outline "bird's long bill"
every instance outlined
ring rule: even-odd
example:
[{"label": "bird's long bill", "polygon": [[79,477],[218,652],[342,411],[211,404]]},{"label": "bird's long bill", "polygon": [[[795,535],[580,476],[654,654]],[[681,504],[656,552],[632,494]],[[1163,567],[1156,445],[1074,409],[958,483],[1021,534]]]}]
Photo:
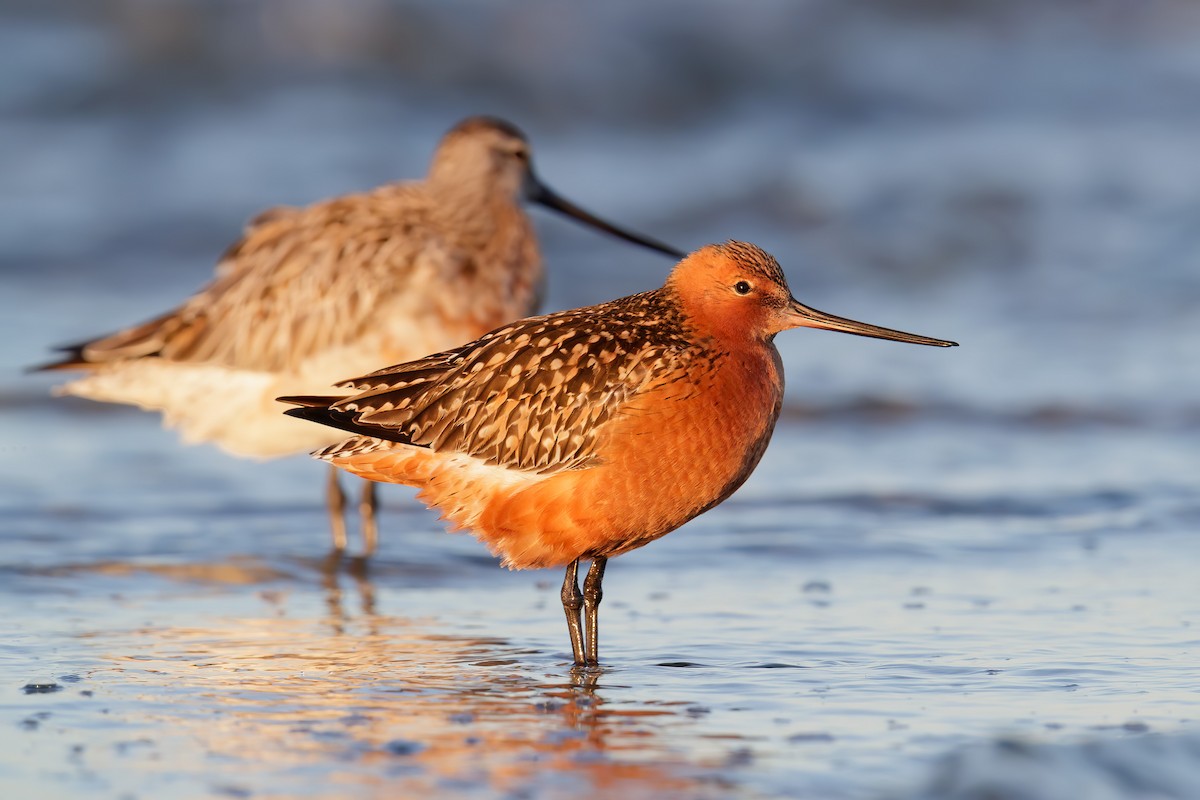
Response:
[{"label": "bird's long bill", "polygon": [[915,344],[945,347],[957,346],[956,342],[928,337],[881,327],[832,315],[803,305],[793,299],[790,304],[788,317],[792,327],[806,327],[836,331],[862,336],[891,340]]},{"label": "bird's long bill", "polygon": [[530,174],[526,181],[525,194],[527,200],[557,211],[567,216],[635,244],[663,253],[676,259],[682,259],[686,256],[684,252],[650,238],[624,230],[595,216],[572,203],[551,190]]}]

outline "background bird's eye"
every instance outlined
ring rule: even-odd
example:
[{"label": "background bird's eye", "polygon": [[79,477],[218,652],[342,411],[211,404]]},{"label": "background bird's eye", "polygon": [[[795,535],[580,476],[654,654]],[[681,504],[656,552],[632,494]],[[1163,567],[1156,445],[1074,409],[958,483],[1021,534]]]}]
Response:
[{"label": "background bird's eye", "polygon": [[733,287],[736,293],[740,295],[748,295],[752,288],[749,282],[742,280],[744,281],[738,281]]}]

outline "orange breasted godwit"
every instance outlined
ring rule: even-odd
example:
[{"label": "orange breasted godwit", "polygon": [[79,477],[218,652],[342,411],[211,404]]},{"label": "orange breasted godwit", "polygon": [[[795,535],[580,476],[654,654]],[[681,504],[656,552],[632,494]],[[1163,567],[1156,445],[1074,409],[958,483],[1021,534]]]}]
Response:
[{"label": "orange breasted godwit", "polygon": [[[952,342],[897,331],[826,314],[793,300],[778,261],[754,245],[732,242],[704,247],[680,261],[662,288],[595,306],[526,319],[498,329],[469,344],[341,383],[350,396],[279,398],[299,406],[286,413],[357,434],[314,455],[363,478],[419,486],[419,497],[459,529],[467,529],[514,569],[567,566],[561,593],[576,666],[597,666],[597,623],[603,575],[608,558],[649,543],[724,500],[746,480],[765,450],[780,411],[784,388],[781,360],[772,340],[778,332],[795,327],[812,327],[923,345],[954,346]],[[580,560],[591,560],[582,593],[576,580]]]},{"label": "orange breasted godwit", "polygon": [[[213,442],[232,454],[268,459],[328,445],[342,438],[331,431],[285,417],[275,398],[282,394],[326,392],[337,379],[461,344],[501,325],[537,311],[544,274],[533,228],[519,201],[535,202],[637,244],[680,258],[684,254],[657,241],[624,231],[576,207],[540,182],[532,169],[528,139],[514,126],[499,119],[474,116],[459,123],[440,140],[425,181],[387,184],[368,192],[338,197],[303,208],[276,208],[257,217],[217,265],[215,280],[176,309],[143,324],[70,347],[62,360],[38,369],[83,370],[88,374],[58,388],[56,392],[162,411],[167,425],[179,427],[185,442]],[[327,491],[335,551],[345,549],[344,496],[332,468]],[[374,483],[366,483],[360,506],[366,556],[375,550],[376,538]]]}]

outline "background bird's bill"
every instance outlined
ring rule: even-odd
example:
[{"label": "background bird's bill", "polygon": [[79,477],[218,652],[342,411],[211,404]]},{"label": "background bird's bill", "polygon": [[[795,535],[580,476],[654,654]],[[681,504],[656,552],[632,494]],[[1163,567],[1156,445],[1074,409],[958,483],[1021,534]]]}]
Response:
[{"label": "background bird's bill", "polygon": [[591,214],[567,200],[543,184],[531,171],[527,176],[524,189],[525,196],[528,201],[554,210],[567,216],[630,242],[662,253],[677,259],[685,258],[686,253],[650,238],[624,230]]}]

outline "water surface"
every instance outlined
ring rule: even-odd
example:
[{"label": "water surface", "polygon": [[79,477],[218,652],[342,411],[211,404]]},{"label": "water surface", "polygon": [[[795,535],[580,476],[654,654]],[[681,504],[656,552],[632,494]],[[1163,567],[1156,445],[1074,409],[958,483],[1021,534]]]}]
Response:
[{"label": "water surface", "polygon": [[[537,2],[481,13],[474,4],[418,6],[399,28],[383,6],[349,3],[336,38],[316,5],[256,15],[221,6],[58,3],[7,8],[0,50],[0,172],[0,282],[0,793],[5,797],[445,797],[1188,798],[1199,783],[1196,562],[1200,552],[1200,371],[1192,367],[1200,320],[1197,129],[1200,24],[1187,3],[1095,4],[1077,12],[983,0],[954,9],[933,4],[780,5],[753,16],[702,3],[685,25],[668,11],[549,11]],[[789,383],[783,419],[761,467],[731,500],[667,538],[610,563],[602,615],[603,671],[586,679],[571,673],[556,571],[506,573],[470,537],[446,534],[404,487],[385,488],[381,554],[366,573],[328,568],[321,466],[303,457],[259,465],[180,445],[150,414],[48,396],[51,376],[21,374],[50,348],[154,315],[206,282],[216,257],[253,212],[421,173],[435,137],[461,115],[484,110],[510,115],[530,131],[542,177],[590,209],[684,247],[741,236],[779,255],[798,298],[826,311],[962,342],[949,352],[803,330],[779,337]],[[659,285],[669,264],[539,214],[551,278],[549,308],[586,304]],[[461,14],[485,13],[491,30],[554,33],[542,49],[520,36],[477,37]],[[407,49],[373,44],[372,30],[406,35]]]}]

